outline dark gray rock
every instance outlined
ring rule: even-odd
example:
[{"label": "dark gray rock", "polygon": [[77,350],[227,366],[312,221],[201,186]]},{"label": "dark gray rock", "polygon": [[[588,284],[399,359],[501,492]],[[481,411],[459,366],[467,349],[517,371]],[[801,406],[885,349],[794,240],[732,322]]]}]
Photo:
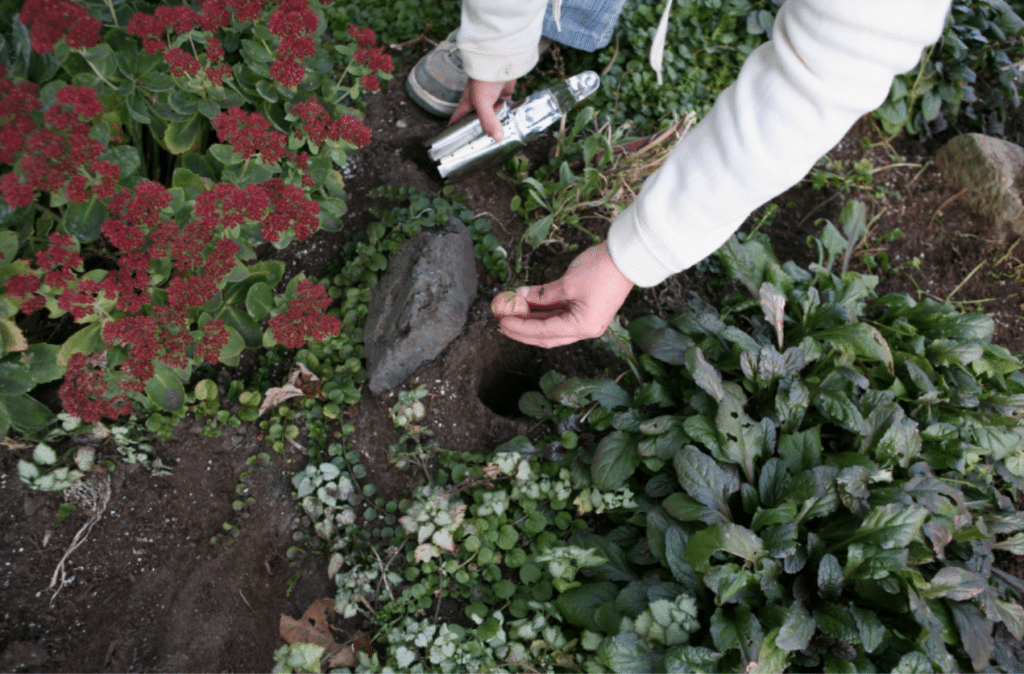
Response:
[{"label": "dark gray rock", "polygon": [[975,133],[954,137],[936,154],[935,161],[948,183],[957,190],[966,190],[963,197],[975,212],[992,220],[999,231],[999,238],[1004,240],[1013,233],[1024,236],[1024,204],[1021,193],[1024,188],[1024,148],[1008,141]]},{"label": "dark gray rock", "polygon": [[464,224],[453,217],[441,232],[424,232],[403,244],[390,260],[388,269],[373,292],[364,329],[364,343],[371,392],[378,394],[400,385],[423,363],[435,358],[461,333],[466,322],[468,309],[475,297],[478,282],[471,238]]}]

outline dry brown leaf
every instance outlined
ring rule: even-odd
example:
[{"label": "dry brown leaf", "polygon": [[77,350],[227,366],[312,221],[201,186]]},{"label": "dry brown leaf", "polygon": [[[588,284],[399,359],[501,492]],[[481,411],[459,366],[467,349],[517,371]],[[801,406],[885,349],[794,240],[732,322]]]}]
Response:
[{"label": "dry brown leaf", "polygon": [[333,599],[326,598],[317,600],[311,604],[301,618],[296,620],[285,614],[281,614],[279,631],[282,639],[289,643],[311,643],[322,646],[328,650],[337,645],[330,632],[327,620],[327,611],[333,611],[335,603]]},{"label": "dry brown leaf", "polygon": [[271,388],[266,391],[263,402],[259,410],[259,416],[268,409],[276,406],[291,398],[305,395],[302,390],[290,384],[285,384],[283,387]]},{"label": "dry brown leaf", "polygon": [[329,598],[323,598],[312,603],[300,619],[294,619],[285,614],[280,614],[280,637],[288,643],[311,643],[323,647],[328,655],[326,659],[326,669],[355,666],[357,662],[356,650],[371,654],[375,652],[367,635],[358,633],[351,643],[340,645],[334,641],[327,616],[334,611],[335,601]]},{"label": "dry brown leaf", "polygon": [[331,655],[328,660],[326,669],[346,667],[354,667],[357,659],[355,654],[356,650],[352,644],[343,646],[339,647],[339,650]]}]

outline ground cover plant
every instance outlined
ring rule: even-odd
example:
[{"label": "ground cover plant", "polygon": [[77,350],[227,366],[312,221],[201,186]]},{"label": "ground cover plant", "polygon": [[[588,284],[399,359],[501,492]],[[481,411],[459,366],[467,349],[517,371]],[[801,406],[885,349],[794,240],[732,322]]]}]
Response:
[{"label": "ground cover plant", "polygon": [[[815,264],[778,263],[763,233],[734,240],[703,265],[716,299],[696,298],[675,315],[641,317],[610,331],[600,342],[620,362],[582,378],[549,371],[518,404],[537,424],[528,434],[471,452],[447,450],[430,432],[434,391],[411,386],[386,403],[395,434],[388,458],[417,487],[395,494],[373,473],[354,419],[365,375],[361,329],[371,291],[400,242],[455,215],[467,223],[491,283],[542,277],[543,244],[590,242],[591,217],[610,217],[687,123],[679,119],[644,146],[631,130],[584,108],[557,138],[550,163],[536,167],[520,157],[505,167],[523,185],[514,208],[526,222],[518,249],[507,255],[488,219],[465,208],[456,190],[385,189],[374,194],[377,207],[322,277],[286,276],[284,264],[257,259],[272,250],[260,219],[244,216],[232,229],[222,222],[211,241],[234,241],[241,262],[218,282],[218,297],[188,311],[189,332],[167,329],[164,335],[198,342],[183,349],[190,363],[126,396],[141,419],[90,423],[66,414],[30,428],[23,413],[34,382],[58,381],[61,350],[102,348],[80,334],[128,316],[153,316],[171,305],[171,284],[208,275],[209,259],[179,269],[173,240],[159,244],[160,228],[188,230],[207,195],[266,184],[278,177],[320,207],[321,228],[335,229],[344,217],[341,166],[358,143],[313,142],[313,127],[289,106],[321,100],[324,124],[359,115],[362,93],[374,87],[369,60],[386,61],[366,30],[348,28],[354,17],[404,17],[390,39],[414,39],[423,29],[411,6],[314,8],[316,52],[303,58],[304,81],[293,90],[270,75],[280,48],[272,29],[275,8],[218,32],[231,73],[221,88],[267,118],[264,138],[283,133],[290,147],[275,166],[263,146],[244,159],[240,139],[213,145],[215,86],[193,91],[163,58],[136,47],[131,65],[117,58],[131,17],[126,5],[86,5],[105,25],[104,43],[68,49],[63,64],[30,51],[33,33],[12,20],[7,54],[16,89],[54,69],[49,109],[32,113],[34,122],[77,110],[78,100],[60,109],[56,93],[79,85],[97,92],[105,114],[85,119],[112,160],[132,147],[139,167],[117,178],[116,188],[171,194],[159,225],[137,224],[154,254],[139,310],[117,309],[117,298],[97,294],[93,313],[75,322],[75,307],[36,267],[61,252],[68,289],[118,273],[122,257],[100,223],[95,239],[82,243],[70,229],[77,204],[59,189],[35,190],[32,206],[6,212],[8,224],[32,217],[25,241],[6,257],[5,292],[14,273],[38,277],[46,306],[34,315],[11,313],[3,322],[5,345],[5,376],[27,389],[8,398],[15,435],[33,439],[20,452],[19,472],[34,488],[56,490],[89,482],[112,463],[79,441],[88,435],[110,437],[122,459],[163,471],[142,429],[167,438],[187,411],[205,416],[205,434],[218,435],[229,425],[253,424],[261,438],[239,477],[229,516],[211,542],[222,555],[247,527],[260,468],[287,456],[298,521],[286,564],[292,572],[311,551],[324,558],[333,588],[299,620],[282,624],[277,671],[797,671],[915,671],[1022,668],[996,628],[1019,638],[1024,628],[1018,580],[993,565],[994,555],[1024,553],[1019,497],[1024,386],[1019,357],[991,343],[992,318],[929,297],[875,293],[879,280],[857,265],[874,217],[853,199],[871,170],[855,168],[845,207],[808,242],[818,254]],[[201,361],[202,328],[218,318],[258,354],[251,378],[223,385],[223,371]],[[686,17],[711,17],[758,37],[769,26],[772,4],[687,3]],[[322,334],[284,337],[272,322],[297,304],[335,320]],[[141,60],[177,87],[138,98],[151,122],[139,122],[126,102],[144,81],[123,71]],[[195,29],[163,37],[206,66],[213,33]],[[287,152],[304,152],[327,168],[322,183],[308,187]],[[120,385],[131,344],[114,342],[104,364]],[[65,321],[59,339],[40,342],[44,314]],[[196,144],[177,154],[167,140],[189,135],[190,119],[199,127]],[[6,174],[26,181],[27,145]],[[76,240],[61,251],[47,237],[52,228]],[[113,211],[112,202],[94,194],[82,204]],[[216,354],[221,366],[235,362],[230,341]],[[821,179],[824,190],[843,177],[838,169]],[[181,91],[197,109],[177,112]],[[229,18],[253,10],[227,3]],[[768,211],[757,226],[773,235]],[[345,102],[331,111],[328,92]],[[233,214],[221,198],[219,218]]]}]

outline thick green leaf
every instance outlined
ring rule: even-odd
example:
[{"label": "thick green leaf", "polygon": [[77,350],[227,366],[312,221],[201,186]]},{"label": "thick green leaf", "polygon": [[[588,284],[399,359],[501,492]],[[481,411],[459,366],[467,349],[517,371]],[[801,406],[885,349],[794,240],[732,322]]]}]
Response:
[{"label": "thick green leaf", "polygon": [[719,651],[725,653],[734,648],[739,649],[747,660],[754,661],[765,636],[762,626],[748,605],[742,605],[731,611],[719,607],[711,617],[711,635],[715,648]]},{"label": "thick green leaf", "polygon": [[552,413],[551,403],[543,394],[538,391],[528,391],[521,396],[518,403],[519,410],[527,416],[538,419],[543,419],[551,417]]},{"label": "thick green leaf", "polygon": [[961,602],[946,602],[951,611],[959,634],[962,646],[970,658],[975,671],[979,672],[988,669],[991,657],[994,649],[993,624],[990,620],[986,619],[979,608],[973,604]]},{"label": "thick green leaf", "polygon": [[673,517],[683,522],[701,521],[707,524],[713,524],[728,521],[719,510],[708,507],[683,492],[677,492],[668,496],[663,502],[663,508]]},{"label": "thick green leaf", "polygon": [[620,674],[645,674],[660,669],[655,665],[659,659],[653,650],[636,633],[627,632],[603,639],[597,651],[597,657],[600,662],[611,671]]},{"label": "thick green leaf", "polygon": [[927,656],[920,652],[914,651],[903,655],[895,667],[891,670],[891,674],[934,674],[934,669]]},{"label": "thick green leaf", "polygon": [[692,347],[685,352],[684,358],[686,367],[696,384],[717,401],[721,402],[725,394],[723,388],[722,376],[715,367],[708,363],[702,350],[698,347]]},{"label": "thick green leaf", "polygon": [[137,148],[131,145],[117,145],[119,146],[109,147],[100,155],[100,159],[117,164],[120,168],[119,179],[123,179],[134,174],[139,167],[141,163],[139,152]]},{"label": "thick green leaf", "polygon": [[637,441],[627,433],[620,431],[614,431],[602,439],[595,452],[591,467],[591,474],[595,487],[603,491],[612,491],[620,487],[628,480],[639,465],[641,460],[637,445]]},{"label": "thick green leaf", "polygon": [[694,569],[707,573],[711,568],[709,562],[711,555],[720,550],[740,557],[750,562],[755,562],[766,554],[761,539],[747,528],[731,523],[713,525],[692,535],[686,549],[686,559]]},{"label": "thick green leaf", "polygon": [[638,340],[638,344],[642,350],[653,358],[672,365],[685,365],[687,351],[695,345],[692,339],[669,327],[663,327],[650,330],[642,334]]},{"label": "thick green leaf", "polygon": [[768,438],[769,432],[774,432],[774,427],[769,431],[770,422],[766,425],[755,422],[744,410],[747,398],[740,386],[733,382],[725,382],[723,386],[725,396],[719,405],[716,421],[719,431],[724,437],[724,444],[716,457],[720,460],[738,464],[743,470],[748,482],[754,482],[755,462],[770,449],[769,445],[774,445],[774,437]]},{"label": "thick green leaf", "polygon": [[718,438],[718,433],[712,421],[707,417],[699,415],[695,415],[686,418],[683,423],[684,430],[693,440],[702,444],[713,454],[720,452],[720,446]]},{"label": "thick green leaf", "polygon": [[6,394],[14,396],[26,393],[34,387],[34,383],[28,375],[27,369],[19,362],[0,362],[0,391]]},{"label": "thick green leaf", "polygon": [[881,360],[891,372],[893,367],[893,356],[886,340],[877,329],[866,323],[856,323],[814,333],[812,337],[862,358]]},{"label": "thick green leaf", "polygon": [[665,553],[668,567],[676,581],[686,588],[690,593],[697,597],[703,595],[705,589],[701,578],[686,559],[685,551],[688,540],[686,532],[680,526],[671,526],[665,532]]},{"label": "thick green leaf", "polygon": [[57,355],[60,349],[57,345],[38,343],[29,346],[22,355],[21,360],[23,364],[27,369],[28,375],[36,385],[56,380],[64,376],[66,369],[57,363]]},{"label": "thick green leaf", "polygon": [[822,558],[819,564],[818,571],[818,583],[819,595],[827,601],[835,601],[841,593],[844,580],[843,573],[838,560],[833,554],[826,554]]},{"label": "thick green leaf", "polygon": [[[775,628],[766,635],[762,641],[756,659],[745,671],[749,674],[777,674],[786,670],[789,657],[788,652],[776,644],[781,628]],[[709,669],[701,671],[713,671]]]},{"label": "thick green leaf", "polygon": [[[705,647],[680,645],[670,648],[664,655],[664,671],[683,674],[710,672],[720,671],[717,666],[722,654]],[[768,669],[758,670],[766,674],[781,672],[782,668],[773,670]]]},{"label": "thick green leaf", "polygon": [[553,214],[549,214],[531,224],[523,235],[523,239],[532,246],[537,247],[545,240],[550,232],[553,222]]},{"label": "thick green leaf", "polygon": [[739,480],[735,474],[722,468],[710,457],[692,446],[688,445],[677,451],[673,463],[679,484],[692,498],[716,512],[722,523],[732,521],[732,516],[728,504],[729,497],[738,491],[740,486]]},{"label": "thick green leaf", "polygon": [[263,332],[260,327],[244,309],[233,305],[226,305],[217,312],[217,317],[224,319],[228,327],[234,329],[243,339],[246,348],[259,348],[263,343]]},{"label": "thick green leaf", "polygon": [[627,559],[621,547],[604,537],[590,533],[578,533],[570,539],[571,543],[580,547],[597,549],[606,562],[591,569],[591,578],[595,580],[607,581],[626,582],[637,580],[637,576]]},{"label": "thick green leaf", "polygon": [[2,318],[0,321],[0,356],[9,353],[25,351],[28,347],[28,341],[14,320],[7,318]]},{"label": "thick green leaf", "polygon": [[757,296],[764,279],[766,271],[772,263],[778,264],[772,252],[755,238],[749,238],[741,244],[735,236],[729,238],[726,242],[716,253],[726,269],[727,274],[743,283],[752,296]]},{"label": "thick green leaf", "polygon": [[172,154],[179,155],[198,150],[203,117],[196,113],[186,120],[170,122],[164,133],[163,138],[167,148]]},{"label": "thick green leaf", "polygon": [[927,509],[918,505],[908,505],[892,503],[872,509],[868,514],[861,525],[847,541],[879,546],[884,549],[906,548],[917,534],[928,515]]},{"label": "thick green leaf", "polygon": [[66,208],[64,218],[64,224],[70,234],[76,238],[81,243],[89,243],[100,237],[102,224],[109,218],[109,212],[104,204],[94,196],[84,203],[70,203]]},{"label": "thick green leaf", "polygon": [[167,411],[178,411],[185,403],[185,391],[181,380],[170,367],[159,360],[154,360],[154,375],[147,381],[145,389],[147,395],[154,404]]},{"label": "thick green leaf", "polygon": [[921,596],[925,598],[937,598],[944,597],[954,601],[966,601],[977,596],[990,587],[985,576],[955,566],[946,566],[939,570],[932,579],[927,588],[921,589]]},{"label": "thick green leaf", "polygon": [[854,619],[864,650],[868,653],[874,652],[882,643],[886,634],[886,630],[874,611],[862,608],[851,604],[849,610]]},{"label": "thick green leaf", "polygon": [[261,282],[257,282],[250,287],[246,295],[245,303],[246,309],[252,319],[258,322],[265,320],[269,317],[270,313],[274,306],[273,292],[268,284]]},{"label": "thick green leaf", "polygon": [[925,354],[928,359],[934,366],[967,365],[982,357],[984,353],[981,343],[971,341],[964,341],[949,339],[936,339],[926,347]]},{"label": "thick green leaf", "polygon": [[6,409],[9,416],[11,426],[25,437],[32,439],[38,438],[56,419],[55,414],[47,407],[27,394],[15,395],[7,395],[0,392],[0,402]]},{"label": "thick green leaf", "polygon": [[772,457],[762,466],[758,481],[758,491],[762,505],[768,508],[775,507],[785,495],[788,490],[791,479],[786,462],[776,457]]},{"label": "thick green leaf", "polygon": [[877,546],[854,543],[849,546],[843,574],[846,579],[858,579],[881,580],[896,572],[900,571],[906,566],[908,555],[907,549],[901,548],[887,550]]},{"label": "thick green leaf", "polygon": [[787,619],[780,629],[775,641],[778,647],[789,652],[802,650],[806,649],[816,629],[816,622],[800,602],[789,608]]},{"label": "thick green leaf", "polygon": [[784,345],[784,321],[786,301],[785,296],[772,283],[764,282],[759,289],[759,302],[767,321],[775,329],[778,347],[781,351]]},{"label": "thick green leaf", "polygon": [[92,323],[77,331],[64,342],[56,353],[55,360],[58,366],[66,368],[72,355],[78,353],[89,354],[103,348],[103,343],[100,323]]},{"label": "thick green leaf", "polygon": [[0,440],[6,438],[11,426],[11,417],[7,407],[4,401],[4,396],[0,395]]}]

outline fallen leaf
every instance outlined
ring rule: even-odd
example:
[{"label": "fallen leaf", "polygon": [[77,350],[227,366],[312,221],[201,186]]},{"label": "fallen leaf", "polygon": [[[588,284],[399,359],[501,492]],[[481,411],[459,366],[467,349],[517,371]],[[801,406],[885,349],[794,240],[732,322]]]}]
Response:
[{"label": "fallen leaf", "polygon": [[353,644],[343,646],[339,646],[337,651],[332,654],[328,659],[326,669],[346,667],[353,667],[356,663],[356,650]]},{"label": "fallen leaf", "polygon": [[281,614],[279,631],[282,639],[289,643],[311,643],[322,646],[329,650],[336,645],[330,632],[327,620],[327,611],[333,611],[335,603],[333,599],[325,598],[312,603],[300,619],[295,619],[285,614]]},{"label": "fallen leaf", "polygon": [[356,651],[372,654],[374,650],[367,635],[359,633],[349,643],[339,644],[334,641],[327,616],[335,610],[335,600],[328,598],[315,600],[307,609],[300,619],[294,619],[285,614],[281,614],[279,631],[281,638],[289,644],[300,643],[308,643],[323,647],[326,655],[324,663],[327,669],[355,666],[357,661]]},{"label": "fallen leaf", "polygon": [[281,387],[271,388],[266,391],[263,402],[260,407],[258,416],[268,409],[276,406],[291,398],[300,396],[313,397],[319,397],[322,390],[322,381],[302,363],[298,363],[296,368],[291,371],[287,383]]}]

